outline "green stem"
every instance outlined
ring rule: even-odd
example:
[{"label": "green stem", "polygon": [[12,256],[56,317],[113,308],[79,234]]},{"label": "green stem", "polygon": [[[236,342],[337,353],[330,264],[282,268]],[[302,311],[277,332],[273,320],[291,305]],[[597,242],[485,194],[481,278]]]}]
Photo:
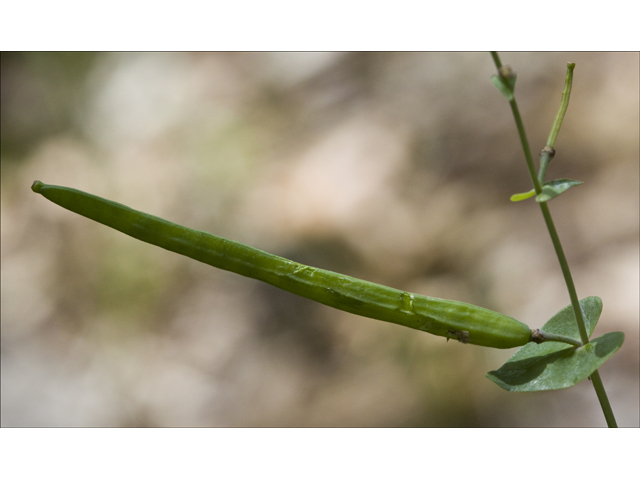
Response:
[{"label": "green stem", "polygon": [[595,370],[591,375],[591,379],[605,416],[606,421],[609,428],[617,428],[617,423],[611,406],[608,398],[603,384],[600,376],[598,370]]},{"label": "green stem", "polygon": [[546,146],[540,153],[540,165],[538,175],[538,180],[542,187],[544,185],[544,181],[546,173],[547,168],[550,162],[553,158],[555,154],[555,150],[550,146]]},{"label": "green stem", "polygon": [[501,61],[497,52],[493,51],[492,50],[491,54],[497,69],[499,71],[502,66],[502,65]]},{"label": "green stem", "polygon": [[541,194],[541,185],[536,174],[534,162],[524,126],[515,98],[509,101],[516,124],[523,150],[525,154],[526,161],[536,194]]},{"label": "green stem", "polygon": [[551,216],[547,202],[540,202],[539,204],[548,230],[566,283],[579,330],[581,341],[585,344],[589,342],[589,337],[586,328],[575,287],[567,260],[565,255],[556,229]]},{"label": "green stem", "polygon": [[568,107],[569,100],[572,86],[573,71],[575,67],[575,63],[568,63],[564,89],[562,94],[561,105],[556,117],[547,142],[547,146],[553,148],[554,146],[561,126]]},{"label": "green stem", "polygon": [[575,67],[575,63],[568,63],[564,89],[562,95],[560,107],[555,119],[547,141],[547,146],[541,151],[540,158],[540,165],[538,175],[538,180],[541,185],[544,185],[544,180],[547,168],[550,162],[553,158],[555,154],[554,146],[567,110],[569,102],[572,87],[573,71]]},{"label": "green stem", "polygon": [[[575,287],[565,255],[548,207],[546,202],[539,202],[540,207],[559,261],[572,304],[582,343],[585,344],[589,342],[589,336],[587,332]],[[524,127],[515,98],[512,95],[509,101],[515,120],[533,185],[537,194],[541,193],[541,182],[536,174],[531,152]],[[569,63],[568,67],[565,88],[563,92],[561,107],[558,113],[548,140],[548,146],[552,148],[555,143],[561,124],[567,109],[572,82],[572,74],[575,64]],[[592,373],[591,378],[608,426],[613,427],[617,426],[614,415],[598,371]],[[497,52],[492,52],[492,57],[499,73],[501,70],[502,64]],[[548,164],[550,158],[545,162]]]},{"label": "green stem", "polygon": [[551,341],[565,343],[578,347],[583,346],[583,343],[573,338],[563,335],[555,334],[541,330],[537,329],[532,331],[532,341],[539,344],[545,342]]}]

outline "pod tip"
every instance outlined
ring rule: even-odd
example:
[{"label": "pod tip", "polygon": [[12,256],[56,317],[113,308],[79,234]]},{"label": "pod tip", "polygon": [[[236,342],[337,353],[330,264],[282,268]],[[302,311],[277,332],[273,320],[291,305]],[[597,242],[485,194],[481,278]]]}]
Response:
[{"label": "pod tip", "polygon": [[31,187],[32,191],[36,192],[36,193],[40,192],[40,191],[44,185],[43,183],[38,180],[37,180],[35,181],[34,181]]}]

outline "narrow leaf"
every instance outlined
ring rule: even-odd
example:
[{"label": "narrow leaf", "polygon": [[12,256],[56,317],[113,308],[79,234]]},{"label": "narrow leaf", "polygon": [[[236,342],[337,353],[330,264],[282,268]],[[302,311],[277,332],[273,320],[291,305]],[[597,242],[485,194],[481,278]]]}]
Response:
[{"label": "narrow leaf", "polygon": [[557,179],[545,183],[542,188],[542,192],[536,196],[536,201],[539,203],[548,201],[563,193],[570,188],[574,186],[580,185],[584,183],[576,180],[566,179]]},{"label": "narrow leaf", "polygon": [[531,191],[515,194],[510,197],[511,202],[517,202],[528,199],[535,195],[535,189],[529,190]]}]

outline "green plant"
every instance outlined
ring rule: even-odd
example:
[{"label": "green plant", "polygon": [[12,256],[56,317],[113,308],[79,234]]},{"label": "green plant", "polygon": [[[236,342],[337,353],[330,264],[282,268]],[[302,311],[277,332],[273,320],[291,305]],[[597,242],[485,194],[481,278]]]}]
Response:
[{"label": "green plant", "polygon": [[[492,77],[492,82],[508,100],[514,117],[534,189],[524,194],[516,194],[511,200],[518,201],[531,197],[535,194],[557,255],[571,301],[571,314],[568,306],[557,314],[545,324],[544,328],[555,333],[572,333],[574,337],[579,333],[579,337],[584,346],[574,351],[565,347],[557,350],[543,346],[533,346],[520,350],[498,371],[488,373],[489,377],[504,388],[511,391],[530,391],[570,387],[590,375],[608,425],[613,428],[617,426],[611,406],[597,369],[597,363],[601,364],[620,348],[624,340],[624,334],[620,332],[609,333],[590,342],[589,338],[598,319],[602,308],[601,300],[596,297],[593,302],[583,301],[579,302],[569,266],[550,212],[547,202],[581,182],[565,179],[544,182],[546,171],[551,160],[555,155],[554,145],[568,107],[575,64],[568,63],[565,85],[560,108],[553,125],[546,146],[541,150],[539,171],[536,173],[530,147],[514,94],[516,75],[510,67],[502,64],[497,52],[492,52],[492,57],[499,73]],[[592,370],[589,375],[575,375],[575,381],[553,382],[563,376],[567,381],[573,374],[577,374],[578,356],[589,349],[593,351],[592,358],[604,359],[600,362],[592,362],[587,370]],[[546,378],[550,380],[541,383],[523,381],[532,374],[532,366],[540,367],[542,363],[556,366],[555,373],[550,373]],[[534,375],[536,381],[542,375]],[[570,360],[565,362],[559,359]]]},{"label": "green plant", "polygon": [[569,290],[571,305],[560,311],[539,330],[531,331],[528,326],[510,317],[479,307],[459,302],[425,297],[297,263],[245,245],[181,226],[108,200],[74,189],[34,182],[32,189],[58,205],[141,240],[220,268],[263,281],[290,292],[345,311],[406,326],[467,343],[496,348],[523,347],[501,368],[486,375],[507,391],[529,391],[550,390],[570,387],[591,376],[609,426],[615,426],[615,419],[596,369],[619,349],[624,339],[621,332],[612,332],[593,340],[589,339],[601,314],[602,302],[598,297],[588,297],[579,302],[564,254],[547,205],[548,201],[581,182],[567,179],[544,182],[546,170],[555,153],[553,148],[568,105],[574,65],[570,63],[561,105],[546,146],[541,152],[540,169],[536,172],[514,94],[516,76],[510,68],[502,65],[495,52],[493,58],[500,73],[492,77],[492,81],[510,102],[534,187],[531,191],[513,196],[512,201],[524,200],[535,195],[550,233]]}]

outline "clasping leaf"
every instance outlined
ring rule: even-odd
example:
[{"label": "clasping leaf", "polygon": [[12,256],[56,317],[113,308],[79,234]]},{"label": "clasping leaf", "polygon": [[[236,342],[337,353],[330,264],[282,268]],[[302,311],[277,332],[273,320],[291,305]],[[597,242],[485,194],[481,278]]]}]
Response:
[{"label": "clasping leaf", "polygon": [[584,183],[576,180],[568,179],[557,179],[545,183],[542,188],[542,192],[536,196],[536,201],[539,203],[548,201],[563,193],[570,188],[574,186],[580,185]]},{"label": "clasping leaf", "polygon": [[[498,370],[487,373],[487,377],[503,389],[513,392],[526,392],[563,389],[573,386],[587,378],[620,348],[624,340],[624,334],[620,332],[611,332],[592,340],[581,348],[559,342],[529,343],[520,349]],[[545,331],[580,339],[579,333],[572,306],[570,305],[557,312],[541,329]],[[588,334],[592,334],[602,311],[602,300],[598,297],[588,297],[580,301],[580,303]]]},{"label": "clasping leaf", "polygon": [[491,81],[501,92],[509,101],[514,101],[514,92],[517,74],[512,71],[510,67],[505,65],[506,66],[501,67],[499,75],[491,75]]}]

